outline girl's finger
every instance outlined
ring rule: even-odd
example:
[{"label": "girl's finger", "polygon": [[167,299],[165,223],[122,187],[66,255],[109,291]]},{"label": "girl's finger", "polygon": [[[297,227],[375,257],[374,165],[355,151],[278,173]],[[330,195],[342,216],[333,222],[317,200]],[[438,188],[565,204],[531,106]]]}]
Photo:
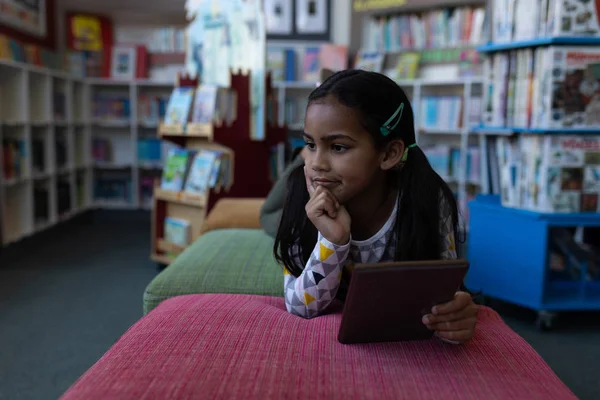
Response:
[{"label": "girl's finger", "polygon": [[463,292],[457,292],[454,297],[454,299],[446,303],[434,306],[432,310],[432,313],[437,315],[442,314],[446,314],[455,312],[460,310],[466,307],[470,303],[472,303],[472,299],[469,293]]},{"label": "girl's finger", "polygon": [[425,315],[423,318],[423,323],[427,324],[431,324],[435,323],[452,321],[459,320],[476,316],[478,312],[477,306],[473,305],[474,306],[469,306],[459,311],[446,314],[440,314],[436,315],[432,314]]},{"label": "girl's finger", "polygon": [[458,331],[463,330],[470,330],[474,329],[477,321],[475,317],[471,317],[465,319],[453,321],[441,322],[427,325],[429,329],[440,332]]},{"label": "girl's finger", "polygon": [[310,209],[317,215],[321,215],[325,213],[333,219],[337,214],[337,207],[335,207],[335,204],[330,195],[324,191],[317,189],[313,197],[310,201],[308,207]]}]

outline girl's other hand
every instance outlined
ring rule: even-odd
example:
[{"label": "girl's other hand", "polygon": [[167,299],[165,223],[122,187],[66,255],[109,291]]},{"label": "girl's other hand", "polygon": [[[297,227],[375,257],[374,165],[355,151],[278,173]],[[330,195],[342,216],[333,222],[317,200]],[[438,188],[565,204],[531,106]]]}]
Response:
[{"label": "girl's other hand", "polygon": [[456,292],[454,299],[447,303],[439,305],[433,307],[432,314],[424,315],[423,322],[429,329],[434,330],[437,336],[444,340],[451,342],[463,343],[469,341],[473,336],[477,320],[478,307],[474,303],[470,294],[463,292]]},{"label": "girl's other hand", "polygon": [[305,208],[308,217],[317,229],[326,239],[335,244],[340,245],[344,245],[348,243],[350,239],[350,234],[351,218],[344,206],[340,204],[332,193],[326,187],[319,185],[315,188],[305,172],[306,183],[310,198]]}]

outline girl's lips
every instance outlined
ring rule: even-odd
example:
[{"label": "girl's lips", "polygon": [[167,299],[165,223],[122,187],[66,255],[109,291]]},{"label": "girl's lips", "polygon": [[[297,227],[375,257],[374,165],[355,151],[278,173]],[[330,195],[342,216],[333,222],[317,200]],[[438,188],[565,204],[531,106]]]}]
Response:
[{"label": "girl's lips", "polygon": [[326,187],[330,187],[335,186],[340,183],[338,182],[340,181],[336,181],[324,179],[313,179],[313,185],[318,186],[318,185]]}]

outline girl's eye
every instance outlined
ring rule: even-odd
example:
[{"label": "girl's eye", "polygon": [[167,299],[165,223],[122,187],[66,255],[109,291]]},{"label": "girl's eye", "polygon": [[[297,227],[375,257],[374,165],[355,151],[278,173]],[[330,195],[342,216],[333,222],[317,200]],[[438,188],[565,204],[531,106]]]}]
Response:
[{"label": "girl's eye", "polygon": [[305,143],[306,147],[310,150],[313,150],[315,148],[315,144],[311,142],[307,142]]},{"label": "girl's eye", "polygon": [[332,145],[332,148],[334,152],[343,152],[349,149],[347,147],[342,145],[339,145],[335,144],[337,145]]}]

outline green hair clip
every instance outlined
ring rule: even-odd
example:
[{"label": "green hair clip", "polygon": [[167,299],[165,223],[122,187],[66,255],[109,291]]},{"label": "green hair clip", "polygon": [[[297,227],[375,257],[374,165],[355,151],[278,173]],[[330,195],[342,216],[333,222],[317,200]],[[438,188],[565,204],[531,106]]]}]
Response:
[{"label": "green hair clip", "polygon": [[[387,136],[389,134],[396,128],[399,123],[401,119],[404,106],[404,105],[403,101],[391,117],[380,127],[380,131],[383,136]],[[396,122],[392,124],[392,122],[397,118]]]},{"label": "green hair clip", "polygon": [[415,143],[412,144],[406,147],[402,156],[401,161],[404,162],[407,160],[408,156],[408,152],[410,148],[418,147],[417,146],[417,144]]}]

